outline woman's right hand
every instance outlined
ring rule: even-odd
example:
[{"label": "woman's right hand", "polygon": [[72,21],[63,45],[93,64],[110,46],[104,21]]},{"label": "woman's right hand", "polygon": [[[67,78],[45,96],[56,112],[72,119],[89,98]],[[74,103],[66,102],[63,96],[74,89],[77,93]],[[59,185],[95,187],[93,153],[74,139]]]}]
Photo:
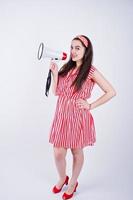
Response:
[{"label": "woman's right hand", "polygon": [[58,66],[55,62],[51,61],[50,65],[49,69],[50,68],[53,76],[57,76],[58,74]]}]

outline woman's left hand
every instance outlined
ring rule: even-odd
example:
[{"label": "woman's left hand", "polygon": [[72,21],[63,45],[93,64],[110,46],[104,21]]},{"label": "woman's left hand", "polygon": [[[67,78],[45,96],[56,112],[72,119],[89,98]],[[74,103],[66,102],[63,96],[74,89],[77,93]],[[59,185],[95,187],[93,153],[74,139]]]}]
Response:
[{"label": "woman's left hand", "polygon": [[87,100],[81,99],[80,99],[76,100],[76,102],[77,106],[81,109],[86,109],[90,110],[90,105],[92,105],[88,103]]}]

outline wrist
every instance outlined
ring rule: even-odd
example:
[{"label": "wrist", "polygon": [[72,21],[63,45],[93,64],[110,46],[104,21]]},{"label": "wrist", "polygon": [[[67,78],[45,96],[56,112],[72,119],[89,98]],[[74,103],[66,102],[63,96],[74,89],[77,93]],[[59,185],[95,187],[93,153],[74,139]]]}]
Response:
[{"label": "wrist", "polygon": [[88,110],[91,110],[91,104],[89,102],[88,106]]},{"label": "wrist", "polygon": [[57,81],[58,77],[58,74],[53,74],[53,80],[56,81]]},{"label": "wrist", "polygon": [[89,108],[87,109],[91,110],[92,107],[90,103],[89,105]]}]

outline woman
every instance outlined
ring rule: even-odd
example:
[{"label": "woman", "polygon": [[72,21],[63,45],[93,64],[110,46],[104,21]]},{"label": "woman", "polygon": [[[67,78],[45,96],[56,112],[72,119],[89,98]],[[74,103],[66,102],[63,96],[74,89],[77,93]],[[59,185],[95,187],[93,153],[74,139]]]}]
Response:
[{"label": "woman", "polygon": [[[94,144],[96,140],[95,133],[95,127],[93,118],[90,112],[93,109],[110,100],[116,93],[114,89],[111,85],[97,69],[92,65],[93,54],[93,50],[91,42],[88,37],[82,35],[78,35],[71,41],[70,60],[58,71],[58,67],[55,63],[51,61],[50,68],[52,72],[53,81],[52,82],[52,89],[54,94],[58,95],[58,99],[54,119],[51,128],[49,142],[53,144],[55,162],[59,176],[59,180],[56,185],[52,188],[53,193],[58,193],[62,190],[63,186],[68,184],[68,187],[62,197],[64,199],[70,199],[76,191],[78,184],[77,180],[81,171],[83,165],[84,159],[83,148],[90,145]],[[70,180],[66,173],[66,161],[65,159],[68,147],[70,148],[73,156],[73,161],[72,176]],[[89,104],[87,100],[90,96],[95,83],[104,91],[104,95],[103,95],[95,101]]]}]

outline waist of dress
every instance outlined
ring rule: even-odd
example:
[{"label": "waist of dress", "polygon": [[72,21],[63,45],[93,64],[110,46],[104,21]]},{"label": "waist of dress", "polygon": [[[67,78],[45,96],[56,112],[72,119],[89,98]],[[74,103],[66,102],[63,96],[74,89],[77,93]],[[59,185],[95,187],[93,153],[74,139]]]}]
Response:
[{"label": "waist of dress", "polygon": [[80,98],[84,99],[81,97],[75,97],[62,95],[60,96],[59,96],[57,105],[58,105],[57,109],[58,111],[58,115],[59,113],[64,115],[65,115],[65,114],[70,116],[71,115],[75,115],[75,116],[80,114],[83,113],[81,114],[85,113],[84,114],[89,112],[89,110],[84,108],[81,109],[77,104],[76,100]]},{"label": "waist of dress", "polygon": [[[68,99],[68,100],[76,100],[83,97],[78,97],[78,96],[66,96],[66,95],[61,95],[59,96],[60,99],[66,99],[67,100]],[[84,98],[83,99],[84,99]]]}]

